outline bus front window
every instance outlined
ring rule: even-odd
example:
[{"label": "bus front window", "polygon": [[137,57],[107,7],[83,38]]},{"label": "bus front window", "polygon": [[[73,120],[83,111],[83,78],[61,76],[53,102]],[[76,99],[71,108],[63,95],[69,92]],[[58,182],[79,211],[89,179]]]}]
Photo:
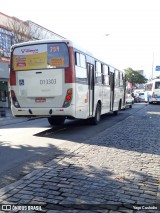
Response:
[{"label": "bus front window", "polygon": [[160,80],[159,82],[155,82],[155,89],[160,89]]}]

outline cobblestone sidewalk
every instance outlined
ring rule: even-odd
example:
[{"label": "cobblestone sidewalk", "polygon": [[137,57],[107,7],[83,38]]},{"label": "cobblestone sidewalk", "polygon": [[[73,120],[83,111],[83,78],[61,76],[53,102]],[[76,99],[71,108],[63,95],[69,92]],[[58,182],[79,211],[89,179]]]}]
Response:
[{"label": "cobblestone sidewalk", "polygon": [[91,140],[86,141],[82,144],[77,145],[77,147],[69,152],[64,151],[65,157],[62,155],[53,160],[42,168],[34,171],[20,180],[6,187],[0,189],[0,204],[17,205],[19,212],[27,212],[27,205],[38,205],[42,206],[43,212],[51,213],[60,212],[160,212],[160,190],[159,186],[160,182],[160,139],[159,135],[160,129],[160,106],[148,106],[124,120],[111,127],[95,137]]}]

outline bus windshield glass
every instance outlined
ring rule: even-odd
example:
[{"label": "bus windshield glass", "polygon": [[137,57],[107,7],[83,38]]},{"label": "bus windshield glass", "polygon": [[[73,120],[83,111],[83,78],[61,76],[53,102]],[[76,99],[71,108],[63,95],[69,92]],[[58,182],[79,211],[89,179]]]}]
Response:
[{"label": "bus windshield glass", "polygon": [[69,54],[67,45],[64,43],[48,43],[46,44],[41,44],[25,46],[18,47],[14,49],[13,54],[13,64],[12,66],[14,71],[20,71],[38,69],[58,68],[64,68],[69,67]]},{"label": "bus windshield glass", "polygon": [[155,82],[155,89],[160,89],[160,81],[156,81],[158,82]]}]

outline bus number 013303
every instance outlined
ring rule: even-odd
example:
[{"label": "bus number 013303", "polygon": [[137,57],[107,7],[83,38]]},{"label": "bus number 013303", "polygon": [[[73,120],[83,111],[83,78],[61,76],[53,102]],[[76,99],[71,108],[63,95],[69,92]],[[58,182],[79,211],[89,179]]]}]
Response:
[{"label": "bus number 013303", "polygon": [[40,80],[40,84],[42,85],[47,84],[56,84],[56,79],[46,79],[44,80]]}]

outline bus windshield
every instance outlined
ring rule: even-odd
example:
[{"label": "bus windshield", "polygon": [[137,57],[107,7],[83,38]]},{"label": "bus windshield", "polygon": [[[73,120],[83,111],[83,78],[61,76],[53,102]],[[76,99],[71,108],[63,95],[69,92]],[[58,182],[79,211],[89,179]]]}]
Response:
[{"label": "bus windshield", "polygon": [[160,89],[160,81],[156,81],[158,82],[155,82],[155,89]]},{"label": "bus windshield", "polygon": [[13,52],[13,70],[16,71],[20,71],[38,69],[57,68],[65,68],[69,66],[69,54],[67,45],[64,43],[49,43],[45,44],[42,44],[32,45],[20,47],[15,48]]}]

